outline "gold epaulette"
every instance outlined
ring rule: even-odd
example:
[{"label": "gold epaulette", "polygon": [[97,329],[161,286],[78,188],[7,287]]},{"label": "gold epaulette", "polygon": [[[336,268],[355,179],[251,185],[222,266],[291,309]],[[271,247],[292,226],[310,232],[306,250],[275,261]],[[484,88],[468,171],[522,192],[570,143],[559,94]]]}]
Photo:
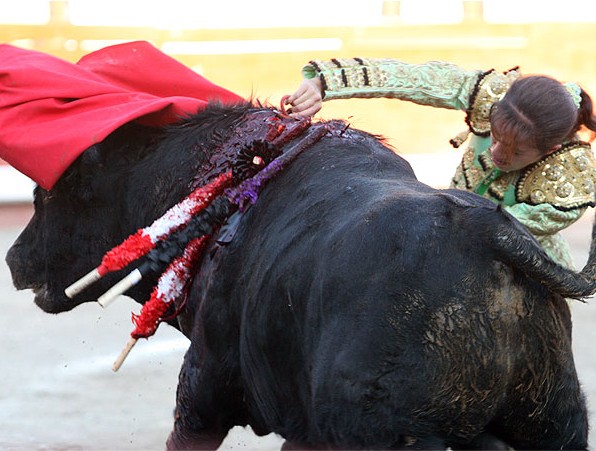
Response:
[{"label": "gold epaulette", "polygon": [[504,73],[499,73],[492,70],[484,73],[480,78],[470,98],[470,106],[467,111],[466,121],[472,132],[477,135],[482,136],[488,136],[490,133],[490,114],[492,105],[502,99],[512,83],[521,76],[516,67]]},{"label": "gold epaulette", "polygon": [[563,145],[563,148],[534,164],[522,173],[516,188],[516,196],[518,201],[535,205],[543,203],[548,203],[561,210],[570,210],[590,206],[595,206],[595,188],[594,181],[596,177],[596,161],[589,143],[578,141]]}]

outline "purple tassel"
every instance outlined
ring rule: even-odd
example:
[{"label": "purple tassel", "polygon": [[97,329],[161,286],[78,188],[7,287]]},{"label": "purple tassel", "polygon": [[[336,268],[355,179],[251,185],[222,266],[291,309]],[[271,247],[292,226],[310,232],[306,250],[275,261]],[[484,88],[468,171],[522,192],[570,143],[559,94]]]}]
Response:
[{"label": "purple tassel", "polygon": [[283,169],[283,161],[276,159],[253,177],[242,182],[233,188],[229,188],[224,191],[225,194],[231,202],[239,206],[240,212],[244,212],[249,201],[251,204],[255,204],[258,198],[260,192],[265,183],[271,179],[279,172]]}]

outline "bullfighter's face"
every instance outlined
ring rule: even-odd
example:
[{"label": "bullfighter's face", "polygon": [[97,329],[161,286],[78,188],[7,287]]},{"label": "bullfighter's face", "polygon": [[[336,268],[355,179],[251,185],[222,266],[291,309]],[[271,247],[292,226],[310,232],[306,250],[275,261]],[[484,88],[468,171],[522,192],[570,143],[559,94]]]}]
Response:
[{"label": "bullfighter's face", "polygon": [[507,172],[520,170],[533,164],[539,161],[546,156],[559,149],[561,146],[556,146],[545,152],[540,150],[531,142],[525,139],[512,139],[503,134],[493,129],[491,136],[492,143],[490,147],[492,161],[495,166],[503,171]]}]

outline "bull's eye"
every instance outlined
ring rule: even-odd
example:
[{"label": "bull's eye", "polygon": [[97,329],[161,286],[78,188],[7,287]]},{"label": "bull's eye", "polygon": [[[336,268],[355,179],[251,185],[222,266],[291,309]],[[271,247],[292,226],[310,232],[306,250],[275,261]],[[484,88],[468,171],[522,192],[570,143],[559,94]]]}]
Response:
[{"label": "bull's eye", "polygon": [[34,192],[34,204],[37,206],[45,206],[52,202],[55,196],[52,192],[43,189],[39,187],[37,187]]},{"label": "bull's eye", "polygon": [[50,192],[44,192],[41,196],[41,201],[43,205],[47,205],[53,201],[55,197],[55,195]]}]

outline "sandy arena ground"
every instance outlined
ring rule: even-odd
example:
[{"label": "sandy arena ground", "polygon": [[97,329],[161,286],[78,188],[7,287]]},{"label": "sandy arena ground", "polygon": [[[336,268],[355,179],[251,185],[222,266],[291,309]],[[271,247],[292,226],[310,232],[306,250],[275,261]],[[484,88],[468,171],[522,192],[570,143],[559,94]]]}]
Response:
[{"label": "sandy arena ground", "polygon": [[[119,372],[113,373],[110,366],[126,342],[132,327],[130,320],[131,311],[138,312],[138,306],[124,296],[105,309],[95,304],[83,305],[72,312],[60,315],[45,314],[33,304],[31,292],[17,292],[13,287],[4,259],[6,252],[27,221],[31,211],[29,207],[0,207],[0,302],[3,312],[0,318],[0,348],[2,367],[2,382],[0,386],[0,450],[164,450],[164,442],[171,428],[178,372],[188,341],[173,329],[163,324],[152,339],[140,341]],[[596,338],[596,305],[590,304],[573,303],[575,362],[593,413],[596,408],[596,359],[592,351]],[[257,437],[248,430],[233,429],[220,449],[278,450],[282,441],[277,436]],[[573,248],[577,264],[582,266],[586,258],[593,211],[589,211],[581,221],[566,232]],[[596,434],[591,435],[592,448],[596,443]]]}]

